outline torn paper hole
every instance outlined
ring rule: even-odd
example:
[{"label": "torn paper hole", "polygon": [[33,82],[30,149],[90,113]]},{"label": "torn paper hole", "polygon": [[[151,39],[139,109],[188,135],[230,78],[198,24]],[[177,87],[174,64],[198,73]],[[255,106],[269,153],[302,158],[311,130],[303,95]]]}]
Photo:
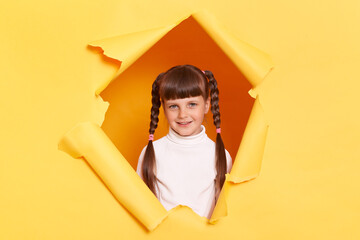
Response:
[{"label": "torn paper hole", "polygon": [[[188,63],[213,71],[219,82],[220,96],[220,107],[222,116],[224,139],[227,148],[235,159],[232,171],[227,177],[222,193],[210,221],[212,223],[227,215],[226,194],[231,188],[229,182],[238,183],[250,180],[259,174],[266,137],[267,127],[262,109],[257,96],[239,148],[229,146],[239,144],[242,132],[226,140],[226,132],[233,133],[234,127],[240,124],[228,123],[234,118],[232,109],[235,105],[241,107],[245,106],[244,101],[230,98],[242,94],[225,94],[227,88],[239,90],[241,85],[247,93],[249,88],[257,86],[271,69],[272,63],[267,55],[236,38],[219,25],[213,17],[207,13],[203,12],[191,15],[191,17],[165,27],[112,38],[92,43],[93,46],[100,46],[108,57],[122,61],[121,67],[117,73],[112,84],[108,81],[97,91],[98,95],[103,89],[106,101],[106,87],[119,83],[118,94],[124,97],[121,101],[126,107],[138,104],[145,105],[145,101],[150,102],[149,86],[157,74],[173,65]],[[125,145],[133,155],[122,150],[123,143],[119,144],[119,151],[99,126],[91,123],[80,124],[66,134],[59,144],[59,148],[75,157],[84,157],[124,207],[136,217],[147,229],[152,230],[169,214],[136,174],[134,168],[139,152],[131,148],[135,146],[141,148],[146,144],[146,139],[149,114],[141,115],[142,109],[130,113],[125,106],[117,109],[124,111],[122,119],[114,121],[123,129],[117,130],[120,135],[129,136],[135,132],[133,127],[129,127],[130,123],[138,120],[147,124],[137,124],[137,140],[144,139],[143,144]],[[168,48],[172,50],[177,58],[170,61],[168,56],[152,53],[157,47],[164,52]],[[195,39],[199,40],[201,31],[206,32],[208,40],[200,42],[204,48],[200,48],[195,43]],[[178,42],[165,40],[175,34],[183,35]],[[213,132],[210,126],[212,121],[210,116],[208,122],[207,133]],[[179,42],[186,44],[188,40],[188,48],[184,49],[179,48]],[[111,103],[103,127],[106,133],[106,124],[109,112],[113,103]],[[134,92],[139,92],[144,98],[132,97]],[[155,132],[157,136],[165,133],[160,131]],[[185,39],[190,35],[199,37]],[[131,76],[132,72],[137,72],[136,76]],[[132,79],[128,83],[122,79]],[[149,113],[149,104],[145,110]],[[211,58],[206,57],[206,53],[210,54]],[[249,113],[253,102],[250,102]],[[175,28],[178,24],[180,29]],[[238,141],[233,141],[238,137]]]}]

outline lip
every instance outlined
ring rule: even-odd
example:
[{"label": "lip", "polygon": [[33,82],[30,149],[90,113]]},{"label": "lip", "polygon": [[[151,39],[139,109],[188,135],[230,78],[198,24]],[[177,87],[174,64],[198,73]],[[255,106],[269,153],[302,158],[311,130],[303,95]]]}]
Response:
[{"label": "lip", "polygon": [[176,122],[178,126],[182,127],[186,127],[190,125],[192,122],[193,121],[187,121],[183,122]]}]

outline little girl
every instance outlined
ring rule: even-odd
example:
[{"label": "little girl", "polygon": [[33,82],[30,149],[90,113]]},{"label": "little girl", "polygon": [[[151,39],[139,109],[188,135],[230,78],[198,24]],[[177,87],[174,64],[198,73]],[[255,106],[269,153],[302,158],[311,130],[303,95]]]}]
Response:
[{"label": "little girl", "polygon": [[[219,103],[217,83],[211,71],[203,71],[191,65],[181,65],[172,68],[158,76],[152,85],[152,103],[148,145],[141,152],[138,163],[137,172],[143,180],[167,210],[179,205],[185,205],[193,209],[198,215],[210,218],[221,189],[225,179],[225,174],[229,172],[232,166],[232,161],[229,153],[225,149],[221,138]],[[163,109],[169,125],[169,132],[165,137],[153,142],[155,130],[158,124],[159,107],[163,104]],[[202,124],[205,115],[208,111],[210,103],[217,134],[216,144],[205,134],[205,128]]]}]

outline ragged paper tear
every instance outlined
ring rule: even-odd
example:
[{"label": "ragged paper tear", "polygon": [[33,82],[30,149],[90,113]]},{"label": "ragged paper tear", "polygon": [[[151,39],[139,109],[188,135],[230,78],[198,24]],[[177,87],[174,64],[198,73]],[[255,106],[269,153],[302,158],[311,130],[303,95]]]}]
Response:
[{"label": "ragged paper tear", "polygon": [[[273,64],[269,55],[246,43],[238,39],[217,22],[217,21],[211,14],[206,11],[201,11],[191,15],[203,28],[232,61],[244,75],[254,88],[260,83],[273,67]],[[164,36],[183,21],[190,17],[190,15],[174,23],[160,28],[151,29],[139,32],[130,33],[101,40],[93,41],[88,45],[102,48],[106,56],[118,60],[122,62],[120,68],[115,74],[113,78],[106,82],[95,93],[100,94],[112,80],[119,76],[123,72]]]},{"label": "ragged paper tear", "polygon": [[104,55],[114,59],[120,60],[122,62],[120,68],[111,79],[98,89],[97,88],[96,95],[100,94],[108,85],[111,81],[122,73],[148,50],[158,41],[172,29],[177,25],[173,24],[168,26],[164,27],[147,30],[139,32],[132,33],[110,38],[92,42],[88,45],[95,47],[101,47],[104,51]]},{"label": "ragged paper tear", "polygon": [[[59,144],[59,149],[69,154],[75,158],[84,158],[103,181],[121,204],[150,231],[155,228],[170,214],[183,206],[181,206],[168,212],[165,209],[106,135],[98,125],[88,122],[78,124],[63,137]],[[259,95],[254,93],[256,99],[230,174],[227,174],[223,189],[209,223],[215,223],[221,218],[227,215],[228,211],[227,204],[228,192],[231,188],[231,184],[236,184],[253,179],[259,174],[265,145],[268,126],[266,122],[262,108],[259,101]],[[268,55],[235,37],[217,22],[215,18],[206,12],[199,12],[192,15],[208,34],[234,63],[244,75],[254,88],[259,85],[271,69],[273,65]],[[104,51],[104,55],[122,61],[121,66],[114,78],[123,72],[139,58],[158,41],[186,18],[164,27],[123,35],[94,42],[89,45],[101,47]],[[109,79],[95,93],[100,94],[113,79]]]},{"label": "ragged paper tear", "polygon": [[152,230],[166,217],[168,213],[152,192],[148,188],[126,160],[98,125],[89,122],[85,122],[77,125],[63,137],[59,144],[59,149],[69,154],[75,158],[79,158],[83,157],[107,186],[120,203],[140,221],[147,229]]},{"label": "ragged paper tear", "polygon": [[261,164],[265,147],[268,125],[266,122],[263,110],[259,102],[259,98],[256,98],[254,105],[239,148],[230,174],[227,174],[225,182],[217,204],[211,217],[210,223],[214,223],[223,217],[227,215],[227,206],[226,201],[227,197],[227,193],[231,183],[241,183],[253,179],[259,175],[261,167]]},{"label": "ragged paper tear", "polygon": [[212,15],[206,11],[203,11],[193,14],[193,16],[209,35],[227,55],[237,67],[244,75],[254,88],[260,83],[273,67],[272,61],[269,55],[242,41],[228,31],[227,31],[225,27],[220,25],[213,15]]}]

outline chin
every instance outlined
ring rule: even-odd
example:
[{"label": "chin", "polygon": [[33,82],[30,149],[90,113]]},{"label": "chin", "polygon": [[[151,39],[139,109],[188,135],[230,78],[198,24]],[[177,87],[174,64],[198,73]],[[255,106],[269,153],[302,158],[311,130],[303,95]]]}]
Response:
[{"label": "chin", "polygon": [[178,134],[182,136],[189,136],[196,135],[198,132],[194,130],[187,130],[177,129],[180,131],[177,131]]}]

